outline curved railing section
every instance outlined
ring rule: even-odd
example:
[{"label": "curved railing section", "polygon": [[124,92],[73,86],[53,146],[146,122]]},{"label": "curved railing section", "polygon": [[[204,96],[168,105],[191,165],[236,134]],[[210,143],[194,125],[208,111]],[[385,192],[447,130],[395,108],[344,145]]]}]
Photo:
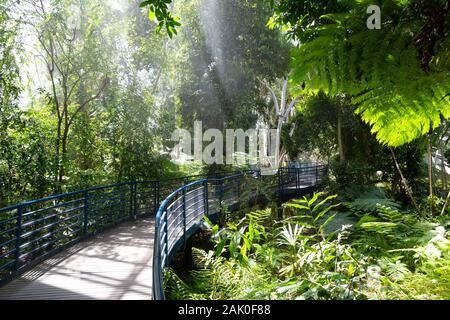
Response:
[{"label": "curved railing section", "polygon": [[165,299],[162,287],[162,269],[170,263],[174,254],[197,229],[203,216],[211,216],[234,210],[238,207],[241,194],[252,190],[243,190],[243,180],[247,178],[263,181],[265,185],[275,196],[316,185],[327,172],[326,167],[317,165],[304,165],[298,168],[281,168],[275,175],[269,176],[261,175],[261,171],[257,170],[242,172],[224,172],[211,176],[202,175],[155,181],[130,182],[92,188],[49,197],[19,204],[0,209],[0,286],[49,257],[75,244],[127,220],[156,216],[156,224],[153,271],[153,294],[155,299]]},{"label": "curved railing section", "polygon": [[[240,207],[245,177],[263,182],[266,191],[270,192],[279,197],[286,193],[298,194],[298,190],[305,190],[316,187],[328,171],[327,167],[319,165],[310,165],[296,168],[280,168],[275,175],[262,175],[260,170],[247,171],[242,173],[218,178],[204,179],[189,183],[176,190],[163,201],[157,212],[156,221],[153,260],[153,298],[160,301],[165,299],[163,284],[163,268],[169,265],[174,255],[181,247],[186,246],[186,242],[200,227],[204,216],[212,217],[234,211]],[[257,195],[257,190],[245,190],[248,194],[247,199]]]},{"label": "curved railing section", "polygon": [[[51,256],[85,239],[125,221],[147,216],[153,216],[160,206],[160,202],[171,194],[175,189],[192,181],[207,177],[203,175],[193,176],[155,181],[130,182],[92,188],[84,190],[62,194],[19,204],[0,209],[0,285],[6,282]],[[221,176],[233,174],[234,173],[218,173],[217,176]]]}]

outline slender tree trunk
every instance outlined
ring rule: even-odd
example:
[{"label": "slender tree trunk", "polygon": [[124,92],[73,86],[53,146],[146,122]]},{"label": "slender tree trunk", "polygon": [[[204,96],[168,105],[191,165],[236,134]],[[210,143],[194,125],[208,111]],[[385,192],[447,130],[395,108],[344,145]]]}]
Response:
[{"label": "slender tree trunk", "polygon": [[431,138],[429,138],[428,143],[428,169],[429,187],[430,205],[431,215],[434,215],[434,202],[433,173],[433,166],[432,151]]},{"label": "slender tree trunk", "polygon": [[58,178],[60,183],[64,182],[63,181],[63,178],[65,174],[65,166],[67,158],[67,150],[68,133],[69,129],[68,110],[67,103],[65,100],[64,104],[63,117],[64,127],[61,138],[61,156],[59,169]]},{"label": "slender tree trunk", "polygon": [[445,212],[449,202],[450,196],[450,191],[447,196],[443,207],[441,212],[441,216],[444,215]]},{"label": "slender tree trunk", "polygon": [[54,180],[56,184],[55,186],[56,186],[55,192],[58,192],[60,187],[57,183],[59,180],[60,164],[61,158],[60,160],[61,140],[61,129],[62,123],[60,118],[58,116],[57,129],[57,135],[55,145],[55,175]]},{"label": "slender tree trunk", "polygon": [[282,119],[279,119],[278,122],[277,128],[276,147],[275,159],[276,163],[275,165],[278,167],[281,166],[281,156],[282,152],[281,147],[281,131],[283,124],[283,123]]},{"label": "slender tree trunk", "polygon": [[415,208],[418,209],[418,207],[412,192],[412,189],[410,188],[406,179],[404,176],[396,157],[394,152],[392,148],[390,148],[391,153],[396,167],[398,172],[399,173],[406,193]]},{"label": "slender tree trunk", "polygon": [[440,151],[441,155],[441,171],[442,187],[445,192],[449,191],[448,190],[447,187],[447,176],[445,162],[444,151],[442,147]]}]

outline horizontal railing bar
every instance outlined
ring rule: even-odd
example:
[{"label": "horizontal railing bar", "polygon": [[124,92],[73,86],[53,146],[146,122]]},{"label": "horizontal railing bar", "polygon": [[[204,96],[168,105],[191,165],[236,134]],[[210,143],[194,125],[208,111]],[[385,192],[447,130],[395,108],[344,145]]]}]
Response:
[{"label": "horizontal railing bar", "polygon": [[[169,233],[168,240],[173,239],[173,237],[172,237],[175,233],[176,232],[178,231],[177,235],[178,235],[183,232],[184,232],[182,225],[181,227],[177,226],[175,230],[174,228],[170,234]],[[180,239],[176,238],[175,241],[177,241]]]},{"label": "horizontal railing bar", "polygon": [[23,218],[46,211],[63,207],[73,204],[77,202],[80,202],[84,200],[83,198],[79,198],[79,199],[72,200],[65,202],[59,203],[55,205],[53,205],[49,207],[40,208],[36,210],[32,211],[24,212],[22,215]]},{"label": "horizontal railing bar", "polygon": [[186,207],[186,211],[187,211],[192,208],[195,206],[193,205],[199,204],[199,203],[203,205],[198,208],[202,208],[200,207],[204,206],[204,200],[202,199],[201,201],[195,202],[196,203],[189,205],[191,206]]},{"label": "horizontal railing bar", "polygon": [[62,212],[53,214],[40,218],[23,223],[22,224],[22,228],[29,227],[27,226],[33,225],[39,222],[47,220],[65,214],[78,210],[80,210],[84,209],[84,206],[78,206],[80,207],[72,208],[70,209]]},{"label": "horizontal railing bar", "polygon": [[[168,224],[168,229],[172,229],[174,226],[174,225],[177,221],[179,222],[180,220],[179,219],[175,219],[171,222],[173,223]],[[181,220],[181,223],[176,226],[177,229],[178,227],[183,225],[183,221]],[[169,230],[169,234],[170,236],[170,232]]]},{"label": "horizontal railing bar", "polygon": [[[96,204],[91,205],[90,211],[98,211],[110,208],[112,207],[116,207],[117,203],[109,203],[104,205],[98,206],[94,205]],[[128,206],[125,203],[124,205],[119,207],[119,208],[123,208]]]},{"label": "horizontal railing bar", "polygon": [[[208,175],[195,175],[191,176],[187,176],[174,178],[167,178],[163,180],[150,180],[146,181],[126,182],[114,184],[103,186],[98,186],[82,190],[70,192],[62,194],[58,194],[39,199],[22,202],[22,203],[5,207],[0,209],[0,213],[5,211],[9,211],[14,210],[21,206],[27,206],[52,200],[66,197],[81,194],[88,192],[103,190],[110,188],[125,186],[128,186],[133,183],[137,184],[154,183],[158,183],[156,182],[162,183],[171,181],[176,180],[180,180],[199,177],[205,177]],[[228,172],[218,173],[224,175],[230,173],[236,173],[236,171],[232,172]]]},{"label": "horizontal railing bar", "polygon": [[58,233],[74,226],[80,224],[80,220],[76,222],[72,223],[67,226],[64,226],[58,229],[47,233],[40,237],[29,241],[21,245],[20,248],[21,249],[25,248],[31,245],[32,244],[47,238]]},{"label": "horizontal railing bar", "polygon": [[16,238],[14,238],[9,240],[5,242],[3,242],[0,246],[1,247],[6,247],[7,245],[12,243],[16,241]]},{"label": "horizontal railing bar", "polygon": [[16,216],[3,220],[0,221],[0,225],[5,224],[12,221],[16,221],[18,217]]},{"label": "horizontal railing bar", "polygon": [[17,230],[17,226],[15,226],[11,228],[0,232],[0,238],[3,234],[7,234],[8,232],[15,231]]},{"label": "horizontal railing bar", "polygon": [[80,214],[74,215],[55,222],[48,224],[31,231],[23,233],[20,238],[23,239],[25,239],[37,233],[41,232],[41,231],[52,227],[67,221],[72,220],[72,219],[81,217],[83,215],[81,212]]},{"label": "horizontal railing bar", "polygon": [[16,248],[15,248],[11,249],[12,250],[6,252],[5,254],[4,252],[1,256],[0,254],[0,259],[1,259],[15,252],[16,252]]},{"label": "horizontal railing bar", "polygon": [[6,266],[9,266],[14,264],[15,262],[15,260],[11,260],[13,261],[8,262],[5,264],[1,266],[0,265],[0,270],[4,270]]},{"label": "horizontal railing bar", "polygon": [[[66,226],[64,226],[55,231],[49,232],[38,238],[32,240],[21,245],[20,248],[22,252],[22,249],[25,249],[31,245],[32,245],[38,242],[46,239],[52,236],[62,232],[65,232],[66,230],[78,225],[80,224],[77,221]],[[58,238],[55,240],[62,239],[62,236]],[[48,241],[46,243],[50,242],[52,241]],[[80,229],[75,229],[77,230],[81,229],[79,228]]]},{"label": "horizontal railing bar", "polygon": [[[181,204],[175,208],[173,208],[169,206],[167,209],[168,211],[169,209],[173,212],[176,211],[182,207],[184,205],[182,204]],[[186,200],[186,203],[191,200],[196,199],[201,196],[203,196],[203,193],[202,195],[197,196],[199,197],[192,198],[188,200]],[[203,197],[202,198],[198,201],[203,201]],[[180,198],[178,198],[177,201],[182,199]]]},{"label": "horizontal railing bar", "polygon": [[[22,259],[30,255],[31,254],[43,249],[49,246],[62,239],[67,237],[67,235],[63,235],[65,236],[60,237],[49,242],[47,242],[39,247],[32,250],[20,256],[20,259]],[[80,232],[81,234],[82,228],[80,228],[69,232],[69,235],[76,234],[74,233]],[[72,241],[80,239],[82,237],[78,237],[69,240],[68,243],[72,242]],[[44,256],[46,253],[34,258],[35,259],[39,259],[39,257]]]}]

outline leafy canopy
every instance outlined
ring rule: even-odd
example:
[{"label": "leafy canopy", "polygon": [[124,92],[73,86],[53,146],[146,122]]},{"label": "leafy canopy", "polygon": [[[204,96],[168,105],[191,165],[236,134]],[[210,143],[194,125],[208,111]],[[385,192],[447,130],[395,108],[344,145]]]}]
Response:
[{"label": "leafy canopy", "polygon": [[382,22],[381,30],[369,30],[365,24],[368,18],[367,9],[371,1],[331,1],[325,6],[312,1],[300,1],[282,0],[275,2],[275,14],[271,21],[272,25],[280,25],[287,29],[291,37],[300,42],[299,46],[293,53],[293,81],[300,83],[306,82],[311,90],[324,90],[327,94],[348,93],[356,97],[353,102],[358,106],[357,111],[364,121],[372,125],[372,129],[381,143],[393,146],[398,146],[412,141],[438,127],[442,120],[450,116],[449,98],[450,94],[450,42],[448,35],[450,24],[448,17],[449,7],[447,1],[394,1],[385,1],[381,4]]},{"label": "leafy canopy", "polygon": [[157,21],[158,25],[155,30],[158,34],[165,25],[167,33],[170,38],[173,38],[173,34],[177,34],[176,27],[182,25],[178,22],[179,18],[173,16],[170,11],[169,6],[172,0],[146,0],[141,2],[140,6],[141,8],[145,7],[149,7],[149,19],[153,21]]}]

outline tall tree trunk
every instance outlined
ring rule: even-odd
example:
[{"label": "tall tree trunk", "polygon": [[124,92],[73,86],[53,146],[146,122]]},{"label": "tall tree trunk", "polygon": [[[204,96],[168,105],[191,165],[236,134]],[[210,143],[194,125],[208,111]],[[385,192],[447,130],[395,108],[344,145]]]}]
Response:
[{"label": "tall tree trunk", "polygon": [[61,130],[62,122],[60,118],[61,117],[58,117],[57,128],[57,133],[55,145],[55,165],[54,170],[55,178],[54,176],[55,188],[54,192],[58,192],[60,191],[60,187],[58,183],[56,182],[59,182],[60,164],[61,159],[60,155],[61,147]]},{"label": "tall tree trunk", "polygon": [[440,151],[441,155],[441,171],[442,187],[445,192],[449,191],[448,190],[447,174],[446,171],[445,160],[444,151],[442,147]]},{"label": "tall tree trunk", "polygon": [[281,158],[282,154],[281,145],[281,132],[283,124],[283,123],[282,119],[279,119],[278,122],[277,128],[276,147],[275,159],[276,163],[275,165],[280,168],[282,159]]},{"label": "tall tree trunk", "polygon": [[413,205],[417,210],[418,208],[418,207],[412,192],[412,189],[410,188],[406,179],[404,176],[396,157],[394,152],[392,148],[390,148],[391,153],[397,170],[400,175],[402,182],[403,186],[408,197],[411,201]]},{"label": "tall tree trunk", "polygon": [[450,197],[450,191],[447,196],[443,207],[441,212],[441,216],[444,215],[448,205]]},{"label": "tall tree trunk", "polygon": [[63,178],[65,174],[65,164],[67,160],[67,136],[66,129],[65,131],[62,138],[62,145],[61,160],[59,172],[59,182],[63,183]]}]

